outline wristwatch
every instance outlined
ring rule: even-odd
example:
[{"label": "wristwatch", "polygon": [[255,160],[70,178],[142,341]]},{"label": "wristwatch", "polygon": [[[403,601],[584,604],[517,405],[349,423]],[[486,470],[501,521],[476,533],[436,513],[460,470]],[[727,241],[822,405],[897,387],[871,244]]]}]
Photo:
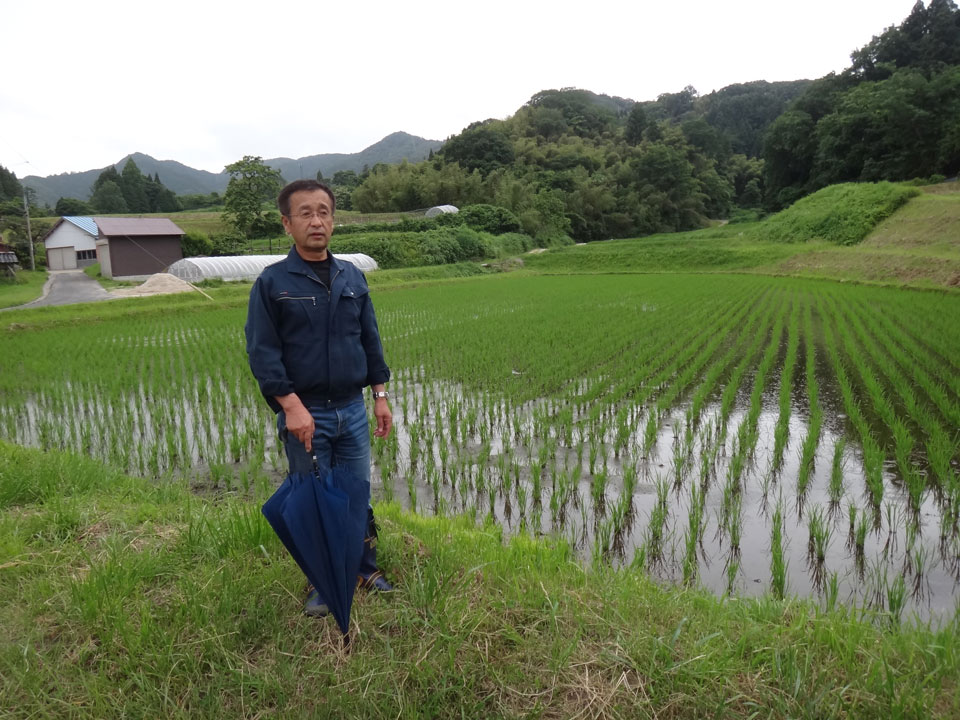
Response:
[{"label": "wristwatch", "polygon": [[385,398],[389,397],[389,391],[373,391],[371,394],[374,399]]}]

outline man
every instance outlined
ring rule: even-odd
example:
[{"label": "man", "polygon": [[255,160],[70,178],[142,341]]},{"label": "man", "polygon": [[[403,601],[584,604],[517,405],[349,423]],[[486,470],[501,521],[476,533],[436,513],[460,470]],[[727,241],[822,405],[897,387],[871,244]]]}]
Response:
[{"label": "man", "polygon": [[[356,477],[370,480],[370,440],[362,389],[369,385],[372,390],[377,437],[386,438],[392,429],[392,417],[385,385],[391,374],[385,362],[375,314],[364,275],[350,263],[338,260],[327,250],[334,223],[335,197],[328,186],[313,180],[297,180],[284,187],[277,199],[283,225],[295,244],[285,259],[264,269],[251,291],[245,330],[250,367],[268,404],[278,415],[278,427],[292,474],[313,472],[311,453],[315,453],[322,472],[334,465],[345,465]],[[376,526],[370,508],[361,566],[360,586],[380,591],[393,590],[376,566]],[[316,590],[309,587],[304,612],[312,616],[327,615],[327,606]]]}]

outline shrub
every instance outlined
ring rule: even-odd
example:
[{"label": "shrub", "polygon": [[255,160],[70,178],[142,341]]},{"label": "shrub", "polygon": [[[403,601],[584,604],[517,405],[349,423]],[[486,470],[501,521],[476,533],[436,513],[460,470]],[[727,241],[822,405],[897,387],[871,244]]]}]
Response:
[{"label": "shrub", "polygon": [[518,255],[533,249],[535,244],[533,238],[526,234],[514,232],[515,233],[507,233],[497,236],[493,239],[493,246],[497,257],[505,257]]},{"label": "shrub", "polygon": [[345,237],[339,237],[335,234],[331,242],[332,251],[338,253],[364,253],[374,258],[380,267],[385,269],[435,265],[490,258],[495,255],[496,238],[486,233],[479,233],[467,227],[437,228],[426,232],[352,234]]},{"label": "shrub", "polygon": [[211,239],[211,250],[210,254],[214,256],[228,256],[245,254],[248,248],[248,244],[246,240],[242,235],[234,233],[224,233],[215,235]]},{"label": "shrub", "polygon": [[211,255],[213,252],[213,245],[209,236],[205,232],[194,230],[188,230],[181,238],[181,248],[184,257],[190,257]]},{"label": "shrub", "polygon": [[280,236],[284,234],[284,229],[279,211],[270,211],[254,219],[250,228],[250,236],[253,238],[267,238]]},{"label": "shrub", "polygon": [[517,216],[509,210],[501,207],[487,204],[468,205],[454,215],[459,223],[479,231],[486,232],[496,235],[521,231],[521,224]]}]

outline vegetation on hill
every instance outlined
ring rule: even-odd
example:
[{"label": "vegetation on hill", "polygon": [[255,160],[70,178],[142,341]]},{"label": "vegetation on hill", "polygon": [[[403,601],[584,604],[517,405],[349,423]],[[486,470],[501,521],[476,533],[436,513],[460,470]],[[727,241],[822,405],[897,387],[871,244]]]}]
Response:
[{"label": "vegetation on hill", "polygon": [[521,217],[550,207],[544,227],[586,241],[699,228],[707,218],[724,218],[736,208],[779,209],[826,185],[851,181],[898,181],[956,173],[960,167],[960,137],[955,119],[960,113],[960,14],[952,0],[932,0],[928,8],[920,1],[901,26],[892,28],[852,55],[851,68],[813,82],[736,84],[701,98],[693,87],[660,96],[655,102],[636,102],[571,88],[539,92],[509,119],[477,121],[449,139],[433,158],[423,163],[375,167],[350,196],[355,207],[364,211],[400,211],[446,203],[463,204],[486,202],[503,206]]},{"label": "vegetation on hill", "polygon": [[767,134],[764,154],[768,204],[772,207],[784,207],[802,196],[827,185],[849,181],[905,180],[934,175],[952,176],[960,170],[960,126],[955,119],[960,115],[960,12],[952,0],[932,0],[927,8],[919,0],[903,23],[886,30],[852,55],[852,65],[840,75],[831,74],[813,83],[771,126]]},{"label": "vegetation on hill", "polygon": [[877,184],[861,183],[848,183],[830,186],[800,200],[789,208],[769,218],[763,224],[762,233],[767,239],[783,242],[801,242],[819,240],[840,245],[854,245],[863,240],[879,222],[890,216],[910,199],[920,194],[918,188],[882,182]]}]

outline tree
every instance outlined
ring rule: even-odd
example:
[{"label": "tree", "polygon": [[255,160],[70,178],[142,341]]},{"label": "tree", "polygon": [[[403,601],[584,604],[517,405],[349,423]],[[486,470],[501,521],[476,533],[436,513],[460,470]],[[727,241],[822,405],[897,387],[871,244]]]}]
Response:
[{"label": "tree", "polygon": [[55,207],[55,213],[59,216],[80,216],[91,215],[92,209],[89,204],[78,199],[61,197],[58,200]]},{"label": "tree", "polygon": [[627,143],[634,146],[639,144],[643,139],[643,133],[647,126],[648,122],[646,114],[641,104],[638,103],[633,106],[628,116],[625,131],[625,139]]},{"label": "tree", "polygon": [[22,187],[15,174],[0,165],[0,201],[13,199],[22,197]]},{"label": "tree", "polygon": [[469,128],[457,136],[450,138],[442,147],[444,158],[447,162],[457,162],[468,171],[478,169],[483,176],[500,167],[509,165],[514,161],[515,155],[513,145],[509,139],[502,131],[485,125],[473,128]]},{"label": "tree", "polygon": [[137,213],[150,212],[151,208],[147,195],[144,177],[133,159],[129,158],[124,166],[121,176],[122,183],[120,185],[129,212]]},{"label": "tree", "polygon": [[281,188],[283,182],[279,172],[264,163],[261,156],[245,156],[240,160],[224,168],[231,176],[224,197],[224,207],[223,218],[245,237],[250,238],[254,227],[261,227],[265,222],[263,203],[275,198]]},{"label": "tree", "polygon": [[125,213],[129,211],[120,187],[115,181],[108,179],[99,185],[91,197],[90,203],[96,211],[105,214]]}]

